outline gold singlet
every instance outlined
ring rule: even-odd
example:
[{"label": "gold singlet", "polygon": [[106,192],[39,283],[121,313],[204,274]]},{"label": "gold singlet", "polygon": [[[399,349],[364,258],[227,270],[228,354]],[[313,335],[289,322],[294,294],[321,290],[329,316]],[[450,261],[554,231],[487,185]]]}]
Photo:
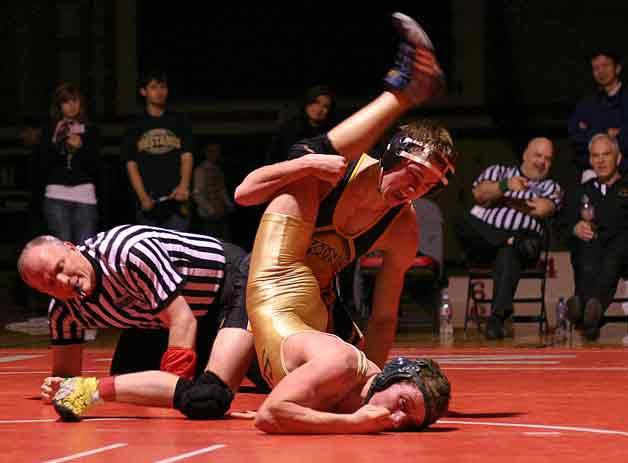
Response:
[{"label": "gold singlet", "polygon": [[292,334],[307,331],[327,331],[328,307],[333,301],[331,286],[333,278],[339,271],[359,256],[366,253],[397,217],[403,206],[398,206],[385,212],[363,231],[353,236],[345,235],[333,225],[333,212],[348,183],[354,179],[364,156],[357,162],[351,163],[344,178],[321,203],[316,226],[296,217],[275,213],[265,213],[260,222],[251,256],[246,301],[247,310],[254,336],[259,365],[265,379],[270,385],[274,385],[287,374],[282,364],[281,347],[283,340]]}]

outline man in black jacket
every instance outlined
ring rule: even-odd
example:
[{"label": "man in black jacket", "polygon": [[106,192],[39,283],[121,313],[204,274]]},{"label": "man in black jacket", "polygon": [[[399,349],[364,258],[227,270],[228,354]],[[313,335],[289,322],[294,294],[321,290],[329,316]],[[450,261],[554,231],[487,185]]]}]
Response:
[{"label": "man in black jacket", "polygon": [[567,196],[562,222],[570,233],[569,245],[574,273],[575,295],[568,300],[568,315],[570,320],[578,328],[582,328],[586,337],[592,341],[599,338],[602,315],[610,304],[615,293],[622,270],[628,261],[628,183],[618,170],[622,157],[616,139],[606,133],[599,133],[592,138],[589,144],[590,164],[597,177],[589,180]]}]

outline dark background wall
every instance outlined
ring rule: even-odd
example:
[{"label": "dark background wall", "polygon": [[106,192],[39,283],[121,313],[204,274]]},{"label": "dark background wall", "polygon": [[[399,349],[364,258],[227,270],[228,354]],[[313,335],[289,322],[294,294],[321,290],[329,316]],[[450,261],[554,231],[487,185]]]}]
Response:
[{"label": "dark background wall", "polygon": [[[279,116],[295,108],[305,88],[321,81],[337,88],[341,113],[350,113],[380,91],[380,79],[391,63],[397,41],[387,15],[397,9],[418,18],[431,35],[448,78],[449,96],[410,115],[437,117],[450,128],[462,153],[458,177],[438,200],[449,222],[469,205],[469,186],[474,177],[490,162],[516,161],[529,137],[542,134],[555,138],[559,150],[552,174],[567,186],[576,178],[570,164],[571,148],[566,138],[566,117],[577,100],[593,89],[588,54],[598,46],[611,46],[625,58],[628,54],[624,31],[628,5],[625,1],[449,0],[434,2],[387,2],[372,6],[357,2],[298,2],[283,8],[270,2],[236,6],[213,1],[202,6],[191,0],[165,3],[143,0],[20,0],[7,0],[0,4],[0,162],[0,206],[6,223],[0,241],[12,243],[26,238],[21,203],[10,194],[28,191],[27,149],[19,136],[25,126],[38,126],[46,119],[50,92],[60,79],[78,81],[89,97],[92,115],[102,124],[109,186],[103,227],[130,220],[130,189],[117,154],[125,117],[139,109],[136,84],[139,72],[145,67],[163,67],[170,75],[172,107],[190,114],[199,143],[214,139],[224,145],[224,165],[231,191],[248,172],[263,162],[263,155]],[[234,217],[237,241],[248,247],[254,234],[259,209],[239,209]],[[459,248],[447,227],[447,257],[453,260],[459,256]]]},{"label": "dark background wall", "polygon": [[138,3],[138,60],[141,67],[163,66],[169,70],[177,97],[183,100],[191,100],[300,97],[304,88],[322,82],[330,82],[343,97],[360,97],[373,94],[380,89],[380,78],[390,65],[396,48],[397,39],[389,19],[389,14],[399,8],[407,14],[419,17],[437,44],[443,65],[448,70],[451,44],[449,2],[439,2],[427,7],[424,2],[413,2],[415,6],[403,7],[404,2],[395,1],[352,6],[342,13],[327,2],[293,2],[287,5],[272,2],[258,3],[254,6],[234,6],[219,2],[212,5],[211,12],[200,21],[196,3],[192,8],[167,9],[155,7],[155,2],[143,0]]}]

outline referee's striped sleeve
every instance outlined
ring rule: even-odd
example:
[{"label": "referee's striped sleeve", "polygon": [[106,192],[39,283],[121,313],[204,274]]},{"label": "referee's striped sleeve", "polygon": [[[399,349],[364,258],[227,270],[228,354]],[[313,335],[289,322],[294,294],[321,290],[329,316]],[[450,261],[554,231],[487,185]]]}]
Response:
[{"label": "referee's striped sleeve", "polygon": [[547,180],[545,187],[542,191],[541,197],[551,200],[555,205],[558,210],[562,202],[563,196],[563,192],[560,186],[557,182],[551,180]]}]

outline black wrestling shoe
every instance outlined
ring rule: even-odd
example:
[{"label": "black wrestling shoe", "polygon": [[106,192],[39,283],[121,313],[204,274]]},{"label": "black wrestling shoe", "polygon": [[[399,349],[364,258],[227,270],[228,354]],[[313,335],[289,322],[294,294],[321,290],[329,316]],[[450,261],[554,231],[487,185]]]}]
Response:
[{"label": "black wrestling shoe", "polygon": [[581,327],[584,313],[581,301],[578,296],[573,296],[568,298],[566,302],[567,308],[567,317],[573,327],[577,328]]},{"label": "black wrestling shoe", "polygon": [[600,302],[596,299],[592,297],[587,303],[585,307],[583,321],[583,333],[586,339],[592,341],[598,340],[600,335],[600,322],[602,315],[602,307]]}]

